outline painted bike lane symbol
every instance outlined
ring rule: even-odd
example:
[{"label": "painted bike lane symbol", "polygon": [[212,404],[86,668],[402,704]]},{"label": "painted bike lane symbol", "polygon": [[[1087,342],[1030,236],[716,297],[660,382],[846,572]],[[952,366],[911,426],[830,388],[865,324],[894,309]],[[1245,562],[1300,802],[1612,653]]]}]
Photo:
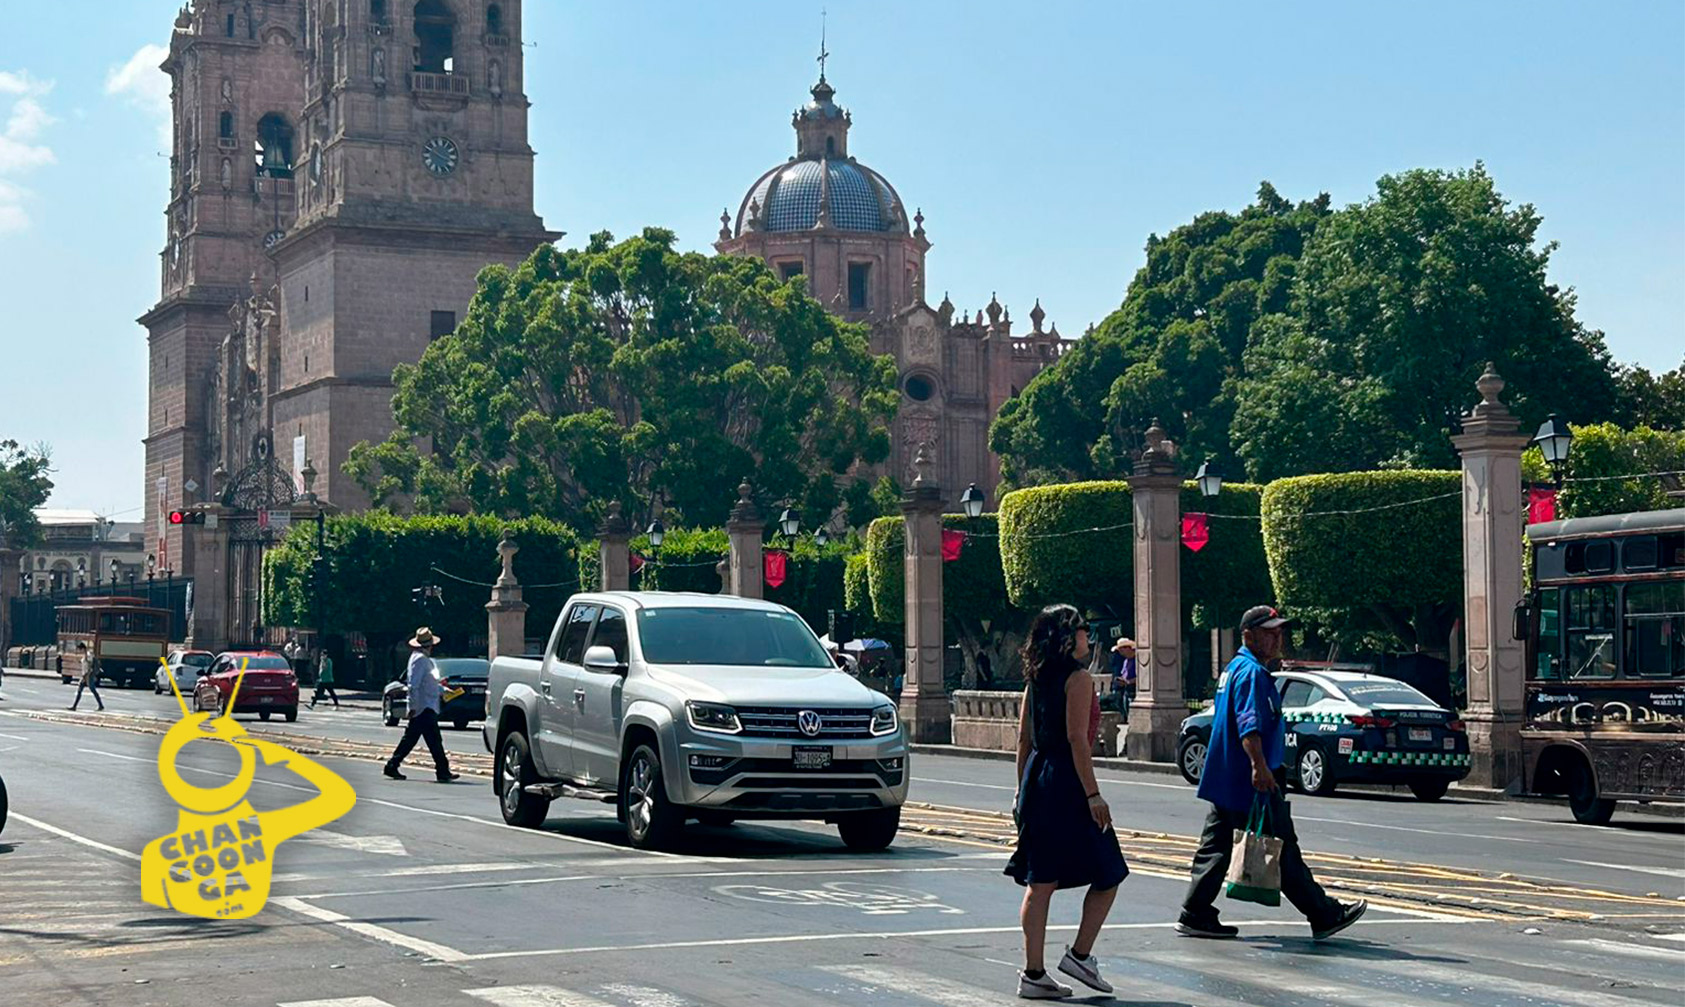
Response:
[{"label": "painted bike lane symbol", "polygon": [[838,908],[854,910],[867,915],[902,915],[917,911],[930,911],[947,915],[963,914],[964,910],[943,904],[936,895],[911,889],[850,882],[828,882],[817,888],[791,889],[759,885],[736,885],[716,886],[714,892],[731,898],[776,905]]}]

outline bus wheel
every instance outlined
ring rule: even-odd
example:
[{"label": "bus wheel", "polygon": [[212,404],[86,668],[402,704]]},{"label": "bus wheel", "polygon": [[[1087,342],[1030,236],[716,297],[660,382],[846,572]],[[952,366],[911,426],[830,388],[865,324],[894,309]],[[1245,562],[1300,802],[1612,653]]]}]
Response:
[{"label": "bus wheel", "polygon": [[1605,825],[1611,820],[1616,802],[1612,799],[1596,797],[1595,779],[1589,767],[1581,764],[1571,771],[1568,783],[1570,808],[1576,821],[1582,824]]}]

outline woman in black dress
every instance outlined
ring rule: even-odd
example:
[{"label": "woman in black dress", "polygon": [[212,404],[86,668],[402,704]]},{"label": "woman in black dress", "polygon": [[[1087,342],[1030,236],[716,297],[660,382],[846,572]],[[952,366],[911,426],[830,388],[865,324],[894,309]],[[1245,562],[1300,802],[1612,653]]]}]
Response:
[{"label": "woman in black dress", "polygon": [[1099,789],[1092,766],[1093,724],[1096,696],[1093,680],[1085,668],[1090,655],[1087,627],[1080,613],[1069,605],[1048,606],[1035,617],[1023,649],[1024,671],[1028,683],[1021,709],[1017,762],[1019,786],[1016,808],[1020,824],[1018,844],[1005,872],[1026,888],[1020,916],[1025,936],[1025,967],[1019,978],[1019,997],[1048,1000],[1070,996],[1073,991],[1047,974],[1044,965],[1045,932],[1052,894],[1059,889],[1087,886],[1080,926],[1058,969],[1099,992],[1111,993],[1114,988],[1101,977],[1092,949],[1127,870],[1112,824],[1111,813]]}]

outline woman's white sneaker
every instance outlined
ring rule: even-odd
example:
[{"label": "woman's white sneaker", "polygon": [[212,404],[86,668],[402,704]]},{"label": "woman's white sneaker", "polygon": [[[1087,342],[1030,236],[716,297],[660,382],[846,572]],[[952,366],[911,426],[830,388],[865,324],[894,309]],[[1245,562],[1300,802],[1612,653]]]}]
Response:
[{"label": "woman's white sneaker", "polygon": [[1092,954],[1084,958],[1075,955],[1068,946],[1059,966],[1059,970],[1095,990],[1103,993],[1112,994],[1114,987],[1100,976],[1098,959]]},{"label": "woman's white sneaker", "polygon": [[1018,997],[1026,999],[1063,999],[1073,995],[1073,990],[1054,979],[1050,974],[1045,973],[1038,979],[1033,979],[1021,971],[1019,975]]}]

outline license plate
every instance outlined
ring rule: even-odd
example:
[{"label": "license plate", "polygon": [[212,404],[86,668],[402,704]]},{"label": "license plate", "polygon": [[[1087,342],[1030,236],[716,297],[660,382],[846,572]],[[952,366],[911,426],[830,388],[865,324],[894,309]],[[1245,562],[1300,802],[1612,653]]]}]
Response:
[{"label": "license plate", "polygon": [[1455,739],[1448,737],[1443,740],[1443,749],[1446,751],[1454,751],[1456,746]]},{"label": "license plate", "polygon": [[268,696],[264,696],[259,699],[260,704],[269,704],[273,702],[273,697]]},{"label": "license plate", "polygon": [[1408,739],[1412,742],[1431,742],[1433,738],[1432,730],[1428,728],[1417,728],[1413,727],[1408,729]]},{"label": "license plate", "polygon": [[796,769],[818,770],[830,768],[832,762],[832,749],[828,747],[812,747],[794,746],[793,751],[793,764]]}]

